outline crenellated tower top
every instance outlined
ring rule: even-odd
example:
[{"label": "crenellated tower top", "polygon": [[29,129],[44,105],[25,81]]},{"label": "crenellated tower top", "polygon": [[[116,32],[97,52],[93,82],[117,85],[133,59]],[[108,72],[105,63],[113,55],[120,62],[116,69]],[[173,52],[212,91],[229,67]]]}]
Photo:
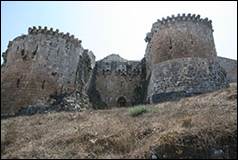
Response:
[{"label": "crenellated tower top", "polygon": [[172,15],[171,17],[163,18],[161,20],[157,20],[152,26],[151,32],[147,33],[145,40],[148,44],[147,46],[146,53],[147,61],[151,64],[156,64],[165,61],[178,58],[192,57],[209,58],[213,58],[217,56],[216,52],[214,40],[213,36],[212,21],[207,18],[200,18],[200,15],[190,14],[183,14],[182,15],[178,14],[177,16]]},{"label": "crenellated tower top", "polygon": [[165,17],[167,18],[158,19],[157,22],[153,23],[152,27],[151,32],[147,33],[145,40],[147,42],[149,42],[153,34],[154,33],[159,32],[161,29],[166,28],[170,25],[173,25],[177,23],[186,22],[193,22],[194,24],[198,24],[205,25],[210,29],[211,29],[213,33],[212,22],[212,21],[207,18],[200,18],[202,17],[198,14],[199,15],[188,13],[187,15],[185,14],[177,14],[177,16],[173,15],[171,17],[169,16]]},{"label": "crenellated tower top", "polygon": [[28,33],[29,35],[42,34],[46,34],[55,36],[63,38],[76,43],[81,44],[82,41],[77,38],[76,39],[74,35],[70,35],[67,31],[67,33],[59,32],[59,29],[56,29],[54,32],[53,28],[48,29],[46,26],[44,28],[40,26],[38,26],[38,28],[34,26],[33,27],[29,27],[28,29]]}]

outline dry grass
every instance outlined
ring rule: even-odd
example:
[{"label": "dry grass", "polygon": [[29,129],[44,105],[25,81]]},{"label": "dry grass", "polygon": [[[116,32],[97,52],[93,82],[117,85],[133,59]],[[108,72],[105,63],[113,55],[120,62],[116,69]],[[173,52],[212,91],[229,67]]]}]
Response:
[{"label": "dry grass", "polygon": [[132,117],[128,111],[128,108],[116,108],[109,110],[90,110],[82,112],[70,113],[63,112],[29,116],[23,116],[1,120],[1,157],[4,158],[150,158],[152,153],[156,154],[159,158],[214,158],[213,150],[222,150],[222,154],[218,155],[218,158],[236,158],[237,140],[237,87],[234,83],[230,88],[189,98],[185,98],[175,102],[167,102],[155,105],[146,106],[148,111],[140,116]]}]

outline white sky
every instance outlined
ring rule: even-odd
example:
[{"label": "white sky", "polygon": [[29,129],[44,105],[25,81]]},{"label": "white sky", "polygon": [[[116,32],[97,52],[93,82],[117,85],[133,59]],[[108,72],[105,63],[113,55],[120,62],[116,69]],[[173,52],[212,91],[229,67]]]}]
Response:
[{"label": "white sky", "polygon": [[237,2],[222,1],[202,2],[196,2],[192,1],[188,2],[184,1],[176,2],[169,1],[163,2],[158,2],[1,2],[1,43],[1,53],[5,51],[7,47],[8,41],[22,34],[26,34],[29,26],[45,26],[52,27],[66,33],[67,32],[82,40],[83,47],[92,50],[95,55],[97,60],[101,59],[108,55],[113,53],[118,54],[122,57],[131,60],[141,60],[145,53],[146,43],[144,40],[146,33],[150,31],[153,23],[163,17],[185,13],[200,14],[202,18],[208,17],[212,22],[214,33],[213,33],[218,56],[237,59]]}]

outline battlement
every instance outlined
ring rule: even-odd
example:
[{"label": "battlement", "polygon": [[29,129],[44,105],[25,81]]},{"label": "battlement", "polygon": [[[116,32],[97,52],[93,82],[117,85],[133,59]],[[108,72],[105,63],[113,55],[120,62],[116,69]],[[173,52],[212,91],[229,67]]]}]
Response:
[{"label": "battlement", "polygon": [[173,15],[171,17],[167,16],[167,18],[158,19],[157,22],[153,23],[152,28],[150,33],[147,33],[147,35],[145,39],[146,42],[149,42],[154,32],[158,32],[161,28],[166,27],[166,29],[168,25],[173,24],[180,22],[187,21],[194,22],[196,24],[204,24],[213,31],[212,25],[212,21],[207,18],[201,18],[200,15],[193,14],[189,13],[190,14],[181,14],[183,15],[177,14],[177,16]]},{"label": "battlement", "polygon": [[[222,59],[217,59],[216,49],[213,36],[212,21],[194,14],[189,13],[160,19],[155,22],[146,37],[147,46],[145,56],[141,61],[133,61],[124,59],[117,54],[112,54],[96,62],[94,54],[90,51],[82,47],[81,41],[68,33],[59,32],[59,29],[53,30],[53,28],[41,27],[32,27],[28,28],[28,34],[19,36],[9,42],[7,50],[3,54],[4,63],[1,68],[2,75],[1,80],[1,92],[3,96],[1,103],[2,114],[6,114],[28,112],[24,107],[28,107],[30,112],[33,108],[27,106],[42,104],[48,106],[65,106],[65,109],[75,110],[82,106],[97,108],[104,108],[116,106],[122,107],[147,103],[156,103],[171,100],[176,100],[181,97],[185,97],[208,92],[227,87],[229,81],[236,81],[236,69],[237,63]],[[221,63],[225,70],[218,64]],[[229,80],[225,69],[228,72]]]},{"label": "battlement", "polygon": [[56,29],[54,32],[53,28],[48,29],[46,26],[43,28],[40,26],[38,26],[38,28],[34,26],[31,28],[30,26],[28,29],[28,34],[32,35],[39,34],[46,34],[55,36],[60,37],[73,42],[76,43],[81,44],[82,41],[77,38],[74,37],[74,35],[70,35],[67,31],[67,33],[59,32],[59,29]]},{"label": "battlement", "polygon": [[146,53],[147,61],[151,61],[147,64],[153,65],[167,60],[172,59],[187,57],[192,57],[211,58],[216,56],[216,52],[214,40],[213,36],[212,21],[207,19],[200,18],[200,15],[192,14],[183,14],[182,15],[178,14],[177,16],[172,15],[171,17],[163,18],[161,20],[157,20],[157,22],[153,23],[152,28],[150,32],[146,34],[145,41],[148,42]]},{"label": "battlement", "polygon": [[158,24],[162,24],[175,23],[179,21],[191,21],[197,23],[201,23],[205,24],[212,29],[212,21],[207,18],[202,19],[198,13],[198,15],[189,13],[190,14],[185,15],[187,14],[181,14],[183,15],[177,14],[177,16],[172,15],[171,17],[167,16],[167,18],[164,18],[163,16],[162,20],[158,19],[157,22]]}]

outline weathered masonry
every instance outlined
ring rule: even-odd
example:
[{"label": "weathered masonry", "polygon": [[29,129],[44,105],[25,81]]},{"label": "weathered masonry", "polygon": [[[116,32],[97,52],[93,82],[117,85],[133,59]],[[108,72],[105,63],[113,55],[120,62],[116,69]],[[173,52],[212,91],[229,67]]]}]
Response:
[{"label": "weathered masonry", "polygon": [[39,27],[28,28],[28,34],[20,36],[9,42],[7,50],[2,54],[4,61],[1,67],[1,115],[13,115],[26,112],[34,113],[39,111],[43,112],[51,110],[80,110],[84,107],[103,108],[122,107],[146,103],[157,103],[161,102],[212,91],[226,87],[232,82],[237,82],[237,61],[221,57],[217,57],[213,36],[213,30],[211,20],[200,18],[200,15],[183,14],[179,15],[168,17],[153,23],[151,31],[147,34],[145,39],[147,46],[144,58],[140,61],[132,61],[126,60],[115,54],[111,54],[103,59],[96,62],[94,54],[90,51],[82,47],[81,41],[68,33],[63,33],[56,30]]},{"label": "weathered masonry", "polygon": [[149,83],[147,95],[147,100],[152,103],[162,102],[162,101],[174,99],[185,96],[190,96],[196,94],[207,92],[222,88],[228,86],[227,78],[225,70],[219,65],[213,37],[213,33],[212,22],[206,18],[204,19],[200,18],[200,15],[191,14],[185,15],[186,14],[168,17],[153,23],[151,31],[146,36],[145,41],[148,42],[145,55],[147,70],[147,79]]}]

